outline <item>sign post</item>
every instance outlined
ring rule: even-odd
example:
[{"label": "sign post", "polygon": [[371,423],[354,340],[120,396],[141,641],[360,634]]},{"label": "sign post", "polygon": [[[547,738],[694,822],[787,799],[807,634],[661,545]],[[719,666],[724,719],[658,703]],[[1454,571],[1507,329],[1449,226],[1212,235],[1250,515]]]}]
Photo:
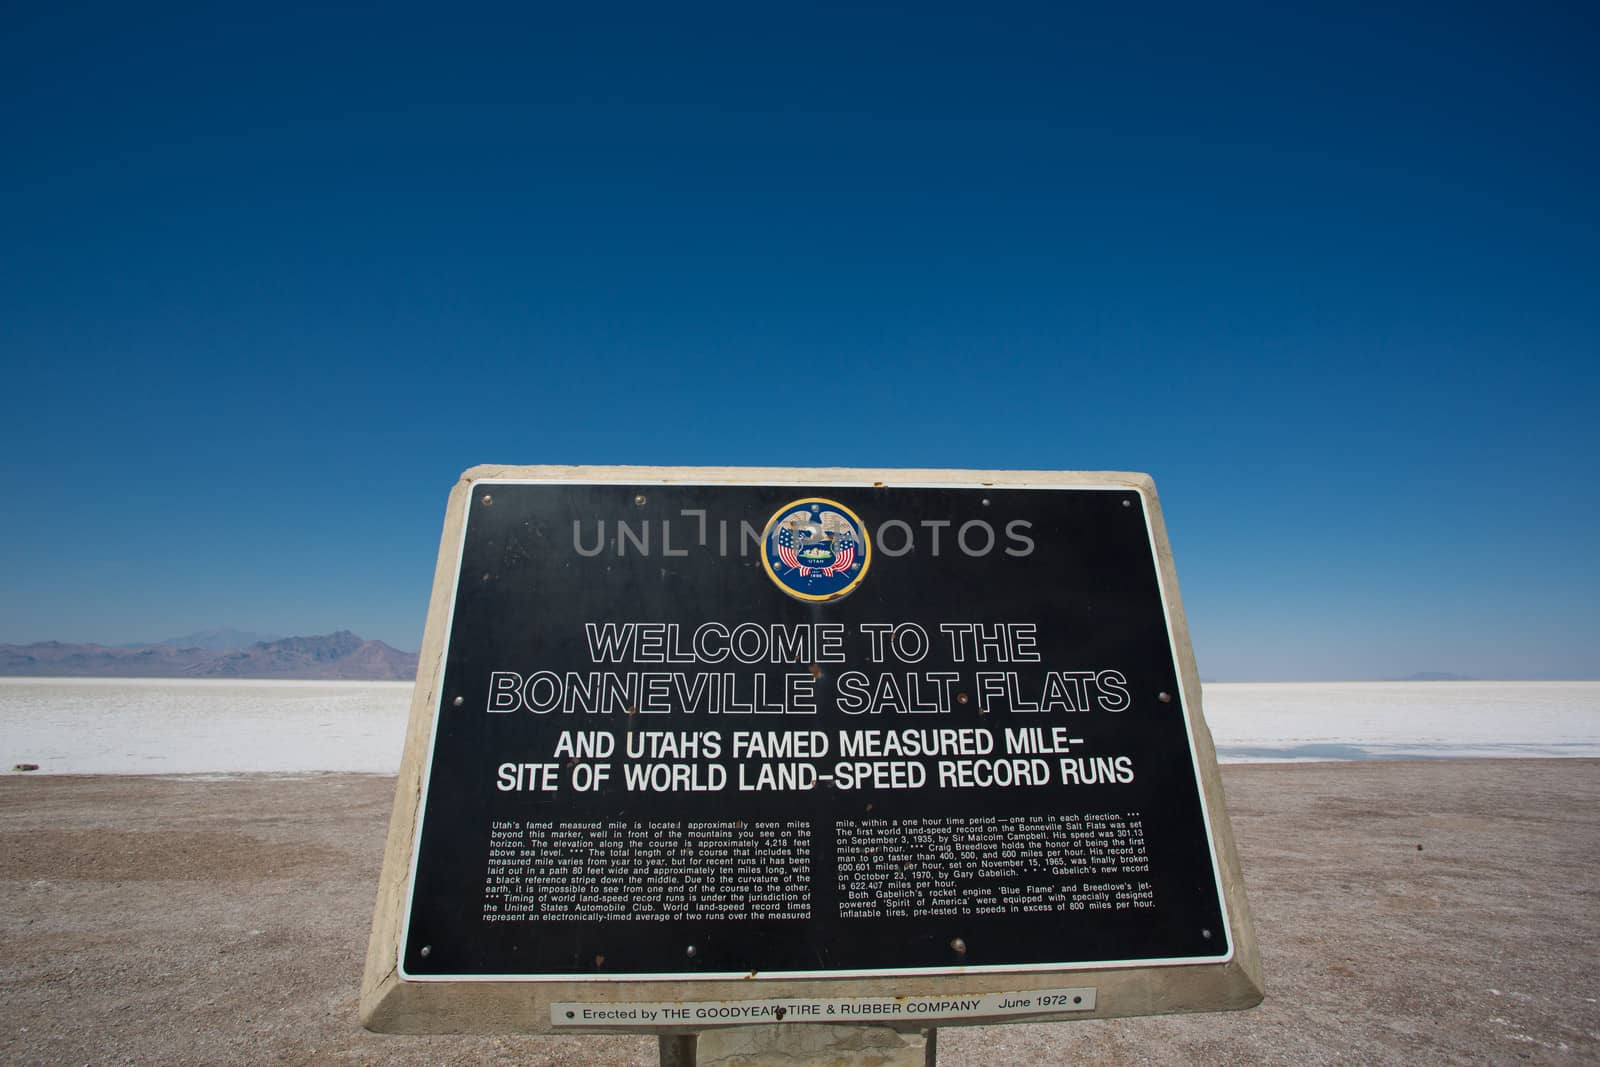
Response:
[{"label": "sign post", "polygon": [[479,467],[465,473],[450,499],[363,986],[363,1023],[389,1032],[626,1031],[679,1036],[733,1025],[934,1026],[1232,1009],[1260,1002],[1261,972],[1159,505],[1146,475],[1107,473],[750,469]]}]

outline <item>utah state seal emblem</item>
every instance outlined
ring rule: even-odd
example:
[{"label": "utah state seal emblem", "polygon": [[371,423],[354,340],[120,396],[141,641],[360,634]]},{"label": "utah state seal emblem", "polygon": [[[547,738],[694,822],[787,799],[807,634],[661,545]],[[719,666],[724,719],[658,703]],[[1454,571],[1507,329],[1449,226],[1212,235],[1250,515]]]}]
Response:
[{"label": "utah state seal emblem", "polygon": [[803,498],[784,505],[770,518],[764,533],[763,565],[769,577],[785,592],[798,599],[815,602],[836,600],[848,594],[861,582],[870,564],[871,546],[864,524],[854,512],[838,502],[823,498]]}]

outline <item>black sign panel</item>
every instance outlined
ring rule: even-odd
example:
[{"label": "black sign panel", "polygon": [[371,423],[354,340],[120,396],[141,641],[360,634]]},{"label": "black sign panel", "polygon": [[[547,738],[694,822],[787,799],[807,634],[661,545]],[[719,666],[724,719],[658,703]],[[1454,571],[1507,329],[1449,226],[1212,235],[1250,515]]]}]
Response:
[{"label": "black sign panel", "polygon": [[1232,951],[1144,504],[1132,489],[1078,488],[559,484],[481,482],[468,506],[401,960],[407,979],[809,976],[1215,962]]}]

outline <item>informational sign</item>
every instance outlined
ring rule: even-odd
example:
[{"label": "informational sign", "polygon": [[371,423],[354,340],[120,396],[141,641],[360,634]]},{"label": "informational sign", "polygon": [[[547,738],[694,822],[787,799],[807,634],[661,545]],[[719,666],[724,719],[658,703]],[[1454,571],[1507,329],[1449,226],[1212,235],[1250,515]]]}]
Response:
[{"label": "informational sign", "polygon": [[[1259,1000],[1259,974],[1236,877],[1184,631],[1152,489],[1141,476],[971,475],[969,480],[904,472],[708,472],[635,469],[553,473],[538,468],[468,472],[446,535],[424,679],[407,751],[417,781],[402,781],[367,983],[410,987],[553,984],[543,1010],[506,1028],[695,1027],[670,1006],[753,1002],[749,981],[855,980],[839,994],[907,992],[893,983],[921,979],[925,1002],[974,1021],[1026,1014],[1125,1014],[1089,981],[1060,982],[1062,974],[1105,972],[1112,985],[1163,969],[1216,975],[1213,1007]],[[628,983],[636,1015],[624,1012],[605,984]],[[1077,1004],[1023,1000],[1072,985]],[[710,988],[719,982],[743,982],[737,1000]],[[1032,994],[1000,975],[1036,975]],[[840,1007],[851,996],[812,997],[803,1003]]]}]

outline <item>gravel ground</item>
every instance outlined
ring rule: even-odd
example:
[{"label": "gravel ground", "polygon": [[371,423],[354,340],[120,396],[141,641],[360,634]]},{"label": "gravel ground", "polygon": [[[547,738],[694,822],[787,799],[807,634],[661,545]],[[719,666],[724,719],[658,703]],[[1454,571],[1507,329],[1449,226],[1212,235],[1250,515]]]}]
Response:
[{"label": "gravel ground", "polygon": [[[940,1064],[1332,1063],[1598,1063],[1600,1049],[1600,760],[1485,760],[1228,766],[1223,774],[1269,983],[1264,1005],[1237,1013],[940,1030]],[[655,1043],[635,1037],[401,1037],[366,1033],[357,1023],[357,998],[394,779],[353,775],[205,779],[7,775],[0,784],[0,1063],[136,1063],[475,1064],[500,1058],[521,1064],[656,1064]]]}]

